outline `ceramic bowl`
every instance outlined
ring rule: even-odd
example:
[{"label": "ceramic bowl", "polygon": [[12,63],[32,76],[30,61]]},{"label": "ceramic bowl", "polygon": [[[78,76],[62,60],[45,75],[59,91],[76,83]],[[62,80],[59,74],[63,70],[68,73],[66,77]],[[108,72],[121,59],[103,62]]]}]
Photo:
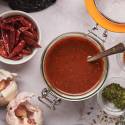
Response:
[{"label": "ceramic bowl", "polygon": [[[40,31],[39,27],[35,19],[27,13],[25,12],[19,11],[13,10],[15,11],[8,11],[1,14],[0,13],[0,17],[6,18],[9,17],[19,15],[23,16],[30,20],[32,21],[30,22],[33,22],[37,29],[38,35],[38,41],[39,45],[41,41]],[[38,49],[36,48],[35,48],[32,53],[33,54],[31,54],[27,56],[25,56],[21,59],[19,60],[15,60],[17,61],[13,60],[7,59],[1,56],[0,57],[0,61],[6,64],[16,65],[17,64],[22,64],[28,61],[35,56],[36,53]]]}]

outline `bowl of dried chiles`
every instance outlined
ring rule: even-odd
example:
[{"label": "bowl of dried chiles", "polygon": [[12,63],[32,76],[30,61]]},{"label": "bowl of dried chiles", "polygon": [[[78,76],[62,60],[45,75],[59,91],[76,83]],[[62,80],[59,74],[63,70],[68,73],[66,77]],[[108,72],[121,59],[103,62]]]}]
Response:
[{"label": "bowl of dried chiles", "polygon": [[26,62],[30,60],[36,53],[39,47],[40,48],[41,48],[40,44],[41,40],[40,34],[40,30],[38,26],[36,21],[28,14],[24,12],[20,11],[9,11],[2,13],[0,16],[0,61],[7,64],[12,64],[12,65],[25,63]]}]

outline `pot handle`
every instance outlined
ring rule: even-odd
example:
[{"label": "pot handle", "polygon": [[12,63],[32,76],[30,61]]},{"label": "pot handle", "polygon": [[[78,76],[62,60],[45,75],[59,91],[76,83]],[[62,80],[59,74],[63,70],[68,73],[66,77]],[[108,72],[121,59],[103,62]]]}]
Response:
[{"label": "pot handle", "polygon": [[54,94],[53,93],[50,89],[44,88],[41,93],[41,96],[38,97],[38,100],[44,104],[49,108],[53,110],[57,109],[56,108],[56,105],[59,105],[61,103],[61,99],[59,98]]},{"label": "pot handle", "polygon": [[[105,29],[102,34],[102,36],[98,36],[97,33],[94,33],[99,30],[99,26],[96,22],[96,25],[91,29],[87,31],[89,32],[88,35],[92,35],[102,41],[103,43],[107,41],[106,40],[108,36],[108,31]],[[103,38],[102,39],[102,37],[103,37]]]}]

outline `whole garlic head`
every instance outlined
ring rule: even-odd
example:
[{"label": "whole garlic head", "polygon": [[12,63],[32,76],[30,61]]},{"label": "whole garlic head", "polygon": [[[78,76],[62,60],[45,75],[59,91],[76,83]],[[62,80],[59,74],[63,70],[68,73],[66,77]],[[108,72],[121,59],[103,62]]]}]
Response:
[{"label": "whole garlic head", "polygon": [[42,125],[43,119],[42,111],[36,106],[31,103],[31,101],[30,103],[31,98],[35,95],[30,93],[24,92],[23,92],[19,94],[15,99],[10,102],[7,108],[7,111],[6,120],[8,124],[9,125]]},{"label": "whole garlic head", "polygon": [[16,97],[17,93],[17,85],[15,81],[15,76],[16,78],[17,74],[8,72],[8,71],[1,69],[0,70],[0,106],[4,106],[8,104],[12,99]]}]

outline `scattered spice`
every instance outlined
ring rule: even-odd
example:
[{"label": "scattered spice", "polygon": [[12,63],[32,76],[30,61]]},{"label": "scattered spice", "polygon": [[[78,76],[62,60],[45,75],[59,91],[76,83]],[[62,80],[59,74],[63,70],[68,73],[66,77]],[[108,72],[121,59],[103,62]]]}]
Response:
[{"label": "scattered spice", "polygon": [[94,124],[96,124],[96,120],[94,118],[93,120]]},{"label": "scattered spice", "polygon": [[90,115],[91,113],[92,112],[88,112],[87,115]]},{"label": "scattered spice", "polygon": [[96,106],[93,106],[94,111],[93,109],[92,111],[92,107],[88,105],[93,105],[91,104],[87,104],[87,108],[86,106],[88,112],[85,114],[84,113],[82,119],[84,120],[81,122],[86,121],[87,124],[92,125],[116,125],[118,124],[115,124],[119,122],[121,118],[119,117],[116,118],[115,116],[115,118],[111,117],[104,112],[99,108],[98,104],[94,104]]},{"label": "scattered spice", "polygon": [[93,110],[95,108],[92,107],[89,109]]}]

